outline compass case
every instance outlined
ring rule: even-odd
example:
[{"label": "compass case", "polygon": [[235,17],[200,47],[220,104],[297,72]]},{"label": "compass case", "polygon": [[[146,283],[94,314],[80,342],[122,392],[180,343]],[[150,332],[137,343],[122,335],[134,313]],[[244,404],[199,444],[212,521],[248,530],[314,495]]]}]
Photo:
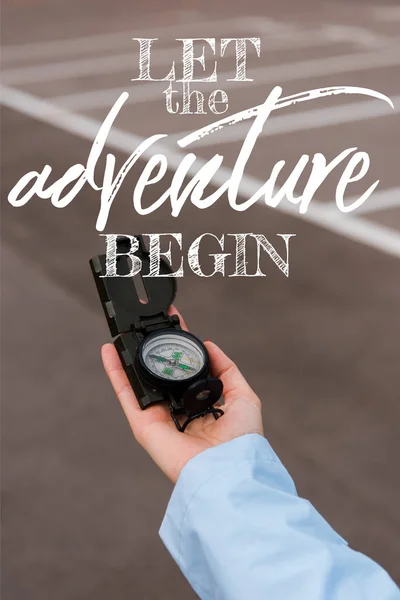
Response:
[{"label": "compass case", "polygon": [[150,266],[149,254],[145,247],[142,236],[136,236],[139,241],[139,249],[134,253],[142,262],[142,268],[140,274],[148,299],[147,304],[140,301],[133,279],[129,274],[131,269],[130,259],[122,252],[128,252],[130,248],[129,240],[120,237],[117,241],[117,272],[120,277],[105,277],[106,267],[106,258],[105,254],[94,257],[89,261],[100,298],[111,333],[113,337],[132,330],[135,324],[144,319],[153,318],[160,314],[167,315],[169,307],[173,302],[176,295],[176,281],[174,277],[168,277],[172,271],[170,266],[161,258],[160,265],[161,277],[142,277],[149,272]]},{"label": "compass case", "polygon": [[[109,328],[122,364],[141,408],[145,409],[153,404],[165,401],[169,405],[171,416],[179,430],[183,432],[188,424],[195,418],[211,413],[217,418],[222,414],[223,410],[212,407],[222,395],[222,383],[218,378],[210,377],[208,351],[199,339],[197,340],[202,346],[206,356],[204,366],[196,376],[186,382],[173,382],[156,381],[154,376],[146,375],[138,358],[142,342],[152,333],[164,330],[181,330],[179,318],[177,315],[168,316],[168,310],[176,296],[176,280],[171,275],[172,269],[162,258],[160,262],[160,277],[146,277],[150,268],[150,256],[144,244],[142,236],[138,235],[139,247],[135,254],[143,262],[140,275],[148,299],[147,303],[141,302],[131,272],[131,261],[128,254],[131,248],[131,241],[126,237],[117,238],[117,276],[106,277],[106,255],[100,255],[90,259],[90,265]],[[177,420],[177,415],[186,415],[186,421],[182,424]],[[190,334],[182,334],[195,338]]]},{"label": "compass case", "polygon": [[135,254],[142,262],[142,268],[140,274],[148,299],[147,303],[141,302],[134,283],[133,277],[129,276],[131,268],[130,260],[127,254],[130,248],[130,241],[123,237],[117,239],[117,269],[118,277],[105,277],[106,269],[106,254],[99,255],[90,259],[90,265],[107,322],[120,358],[138,401],[142,409],[154,403],[169,400],[169,395],[149,386],[138,373],[135,359],[139,346],[148,333],[165,328],[181,329],[179,323],[179,319],[176,315],[169,317],[168,310],[176,295],[176,278],[166,276],[172,272],[171,268],[164,260],[160,260],[160,273],[165,277],[142,277],[149,272],[150,264],[149,253],[145,247],[142,236],[138,235],[139,247]]}]

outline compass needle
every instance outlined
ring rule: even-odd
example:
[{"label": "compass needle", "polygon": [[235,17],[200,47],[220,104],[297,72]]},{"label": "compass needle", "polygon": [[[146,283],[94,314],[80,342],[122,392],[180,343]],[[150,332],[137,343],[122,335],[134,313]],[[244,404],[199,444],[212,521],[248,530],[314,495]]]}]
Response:
[{"label": "compass needle", "polygon": [[164,357],[153,354],[149,355],[149,357],[159,362],[168,362],[168,359]]},{"label": "compass needle", "polygon": [[196,371],[196,369],[188,365],[181,363],[180,362],[177,366],[180,368],[185,370]]}]

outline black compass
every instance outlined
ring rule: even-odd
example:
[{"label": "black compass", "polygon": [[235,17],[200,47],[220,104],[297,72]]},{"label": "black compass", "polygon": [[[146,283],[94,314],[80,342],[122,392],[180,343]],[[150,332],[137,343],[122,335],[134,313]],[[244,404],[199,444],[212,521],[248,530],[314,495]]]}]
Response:
[{"label": "black compass", "polygon": [[[164,276],[172,272],[167,262],[161,261],[160,270],[161,277],[142,277],[149,269],[149,255],[140,236],[136,236],[139,241],[139,248],[136,254],[142,262],[141,277],[149,301],[145,304],[140,301],[133,279],[127,276],[105,277],[105,255],[95,256],[90,262],[97,288],[115,346],[140,406],[143,410],[156,403],[167,402],[173,419],[178,429],[182,432],[192,420],[210,413],[217,419],[223,413],[222,409],[213,406],[222,396],[222,382],[210,375],[208,353],[206,347],[196,336],[181,329],[178,315],[168,316],[168,310],[176,295],[176,279]],[[130,273],[130,261],[126,254],[130,249],[130,241],[122,236],[117,242],[117,275],[124,275]]]}]

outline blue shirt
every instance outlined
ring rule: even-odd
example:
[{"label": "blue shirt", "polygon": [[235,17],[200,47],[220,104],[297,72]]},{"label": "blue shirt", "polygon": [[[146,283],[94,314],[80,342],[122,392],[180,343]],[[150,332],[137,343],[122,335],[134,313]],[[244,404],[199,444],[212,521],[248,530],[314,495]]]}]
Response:
[{"label": "blue shirt", "polygon": [[385,571],[369,558],[351,549],[307,500],[298,497],[293,481],[265,438],[257,434],[249,434],[205,451],[189,461],[182,471],[172,495],[160,531],[160,536],[192,587],[203,600],[400,600],[399,589]]}]

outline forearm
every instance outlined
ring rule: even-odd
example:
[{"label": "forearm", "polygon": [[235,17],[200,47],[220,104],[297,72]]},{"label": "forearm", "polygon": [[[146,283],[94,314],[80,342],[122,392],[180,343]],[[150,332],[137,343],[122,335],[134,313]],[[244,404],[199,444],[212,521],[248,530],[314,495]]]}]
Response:
[{"label": "forearm", "polygon": [[351,550],[307,500],[298,497],[292,480],[265,439],[255,434],[242,437],[204,452],[190,461],[180,475],[159,534],[192,586],[202,599],[236,600],[273,598],[273,600],[378,600],[398,599],[398,590],[385,571],[368,558]]}]

